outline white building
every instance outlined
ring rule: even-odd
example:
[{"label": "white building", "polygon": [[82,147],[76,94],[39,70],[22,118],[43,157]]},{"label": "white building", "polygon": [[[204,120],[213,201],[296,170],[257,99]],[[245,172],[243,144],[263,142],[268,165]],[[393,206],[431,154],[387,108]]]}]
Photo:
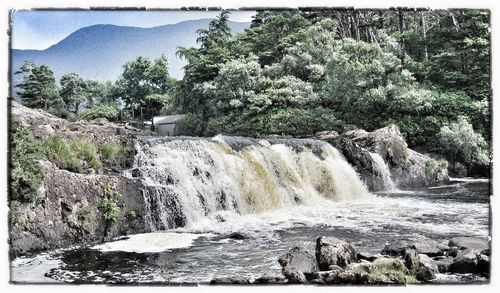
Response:
[{"label": "white building", "polygon": [[178,134],[177,127],[177,122],[181,120],[187,115],[183,114],[179,114],[177,115],[176,115],[157,116],[153,118],[153,123],[155,131],[158,135],[163,136],[174,136]]}]

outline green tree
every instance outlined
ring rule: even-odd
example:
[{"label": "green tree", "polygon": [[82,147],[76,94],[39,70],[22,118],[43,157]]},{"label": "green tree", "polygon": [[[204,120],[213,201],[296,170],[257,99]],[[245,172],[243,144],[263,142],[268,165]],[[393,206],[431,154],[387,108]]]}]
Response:
[{"label": "green tree", "polygon": [[453,163],[460,161],[470,168],[473,165],[488,165],[490,161],[489,158],[488,144],[480,134],[476,133],[466,117],[464,116],[460,116],[457,121],[441,128],[438,138],[438,150]]},{"label": "green tree", "polygon": [[64,104],[59,94],[53,73],[46,65],[37,66],[32,62],[25,62],[23,65],[15,74],[21,74],[23,77],[22,82],[15,86],[21,89],[21,91],[17,92],[21,99],[22,104],[31,108],[40,108],[53,113],[61,115],[63,111]]},{"label": "green tree", "polygon": [[60,81],[61,87],[60,94],[66,106],[67,112],[73,112],[77,117],[82,106],[86,104],[87,100],[88,91],[87,84],[78,74],[74,73],[70,73],[62,76]]},{"label": "green tree", "polygon": [[140,57],[132,61],[128,62],[124,65],[124,70],[121,77],[116,84],[118,88],[117,94],[119,94],[126,105],[138,113],[142,107],[147,120],[158,114],[163,105],[161,101],[151,97],[155,95],[166,95],[173,88],[173,80],[170,76],[168,70],[168,61],[164,55],[162,57],[152,60],[148,58]]}]

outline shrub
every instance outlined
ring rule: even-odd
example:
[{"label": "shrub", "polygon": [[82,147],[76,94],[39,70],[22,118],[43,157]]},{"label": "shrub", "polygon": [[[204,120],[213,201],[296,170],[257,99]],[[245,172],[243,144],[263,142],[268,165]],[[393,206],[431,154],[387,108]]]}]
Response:
[{"label": "shrub", "polygon": [[104,210],[104,218],[109,221],[116,222],[118,218],[119,214],[119,206],[118,208],[117,200],[115,199],[104,198],[102,201],[102,206]]},{"label": "shrub", "polygon": [[111,165],[115,166],[120,165],[126,152],[126,148],[118,144],[113,143],[109,143],[101,146],[100,151],[101,159]]},{"label": "shrub", "polygon": [[84,140],[76,139],[69,142],[71,149],[75,152],[77,156],[85,161],[89,166],[95,170],[100,169],[101,165],[101,161],[100,161],[96,147],[92,144]]},{"label": "shrub", "polygon": [[9,164],[10,170],[10,199],[25,202],[31,202],[36,200],[38,187],[42,184],[43,178],[42,171],[38,161],[45,158],[42,141],[36,139],[28,128],[13,122],[11,127],[10,156]]},{"label": "shrub", "polygon": [[111,121],[117,119],[119,114],[119,112],[115,107],[108,105],[102,105],[100,106],[96,106],[88,110],[81,115],[81,118],[87,120],[91,120],[99,118],[105,118]]}]

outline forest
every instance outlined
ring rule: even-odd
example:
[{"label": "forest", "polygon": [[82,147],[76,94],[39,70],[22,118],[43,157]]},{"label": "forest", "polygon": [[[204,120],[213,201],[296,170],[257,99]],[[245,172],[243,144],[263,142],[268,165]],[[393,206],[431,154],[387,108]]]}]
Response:
[{"label": "forest", "polygon": [[258,137],[271,135],[309,137],[320,131],[344,131],[358,127],[369,131],[392,124],[398,125],[410,147],[447,158],[452,168],[459,165],[468,169],[471,174],[489,171],[491,141],[490,12],[486,10],[407,10],[302,9],[298,10],[259,10],[244,33],[232,34],[228,22],[231,11],[223,11],[205,28],[198,29],[198,47],[177,49],[177,55],[187,62],[182,80],[176,80],[169,76],[168,60],[164,56],[154,59],[139,57],[124,64],[121,76],[115,81],[103,82],[83,79],[76,73],[66,73],[58,82],[48,66],[27,61],[15,72],[23,78],[17,89],[21,102],[28,107],[44,109],[57,116],[75,121],[105,118],[111,121],[123,118],[124,108],[131,119],[143,115],[147,120],[157,115],[188,114],[179,124],[182,135],[201,136],[224,134]]}]

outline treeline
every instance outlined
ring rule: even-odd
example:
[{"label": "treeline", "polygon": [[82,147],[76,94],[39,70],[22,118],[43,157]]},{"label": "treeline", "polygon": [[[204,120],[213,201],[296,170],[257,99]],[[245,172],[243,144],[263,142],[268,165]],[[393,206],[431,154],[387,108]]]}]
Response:
[{"label": "treeline", "polygon": [[[169,77],[167,61],[162,58],[154,60],[139,58],[126,64],[121,78],[99,95],[105,103],[121,103],[135,111],[143,107],[149,115],[180,113],[189,114],[179,125],[184,135],[209,136],[220,133],[253,136],[277,135],[309,136],[319,131],[332,130],[342,131],[355,127],[371,130],[393,123],[398,125],[411,146],[442,154],[453,163],[460,162],[469,168],[488,165],[491,136],[490,109],[491,96],[490,75],[490,13],[484,10],[393,10],[306,9],[292,10],[258,11],[249,28],[242,33],[233,35],[228,24],[229,12],[224,11],[205,29],[198,30],[198,48],[179,48],[177,54],[187,62],[183,79],[177,82]],[[77,115],[77,103],[68,104],[68,96],[61,79],[60,93],[67,112]],[[93,93],[87,95],[85,108],[91,111],[96,104]],[[44,102],[37,107],[50,107],[50,103]]]}]

